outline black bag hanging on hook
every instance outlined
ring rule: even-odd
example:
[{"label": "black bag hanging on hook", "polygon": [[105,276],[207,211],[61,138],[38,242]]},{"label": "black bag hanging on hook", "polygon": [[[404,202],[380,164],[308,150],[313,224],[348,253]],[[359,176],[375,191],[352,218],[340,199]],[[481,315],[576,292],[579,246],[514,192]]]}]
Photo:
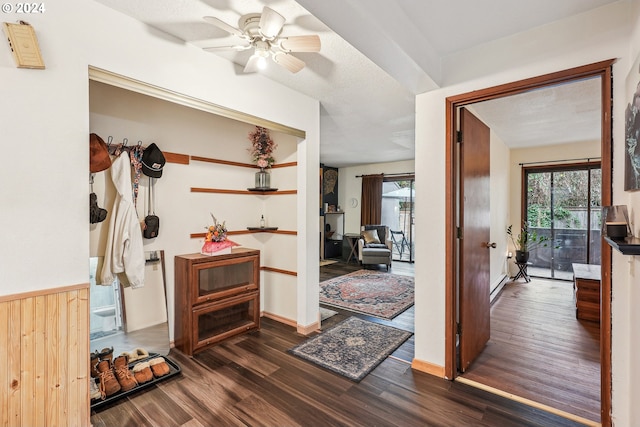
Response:
[{"label": "black bag hanging on hook", "polygon": [[153,178],[149,178],[148,201],[148,215],[144,218],[145,225],[143,233],[144,238],[151,239],[157,237],[159,232],[159,217],[155,215],[155,208],[152,209],[152,203],[151,194],[153,187]]},{"label": "black bag hanging on hook", "polygon": [[93,191],[94,174],[90,172],[90,186],[91,190],[90,197],[90,223],[93,224],[101,222],[105,220],[107,215],[107,210],[103,209],[98,206],[97,195]]},{"label": "black bag hanging on hook", "polygon": [[105,220],[108,212],[104,209],[99,207],[97,201],[97,195],[93,191],[90,195],[90,223],[93,224],[101,222]]}]

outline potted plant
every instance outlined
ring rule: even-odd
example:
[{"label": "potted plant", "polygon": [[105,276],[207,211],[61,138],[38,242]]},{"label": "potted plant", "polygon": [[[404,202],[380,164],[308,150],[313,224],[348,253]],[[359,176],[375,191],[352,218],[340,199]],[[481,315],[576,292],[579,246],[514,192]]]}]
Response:
[{"label": "potted plant", "polygon": [[538,235],[535,230],[529,231],[528,224],[524,221],[519,234],[515,236],[511,224],[507,229],[507,233],[510,237],[513,244],[516,250],[516,263],[526,263],[528,260],[530,251],[537,249],[540,245],[546,247],[549,239],[547,236]]}]

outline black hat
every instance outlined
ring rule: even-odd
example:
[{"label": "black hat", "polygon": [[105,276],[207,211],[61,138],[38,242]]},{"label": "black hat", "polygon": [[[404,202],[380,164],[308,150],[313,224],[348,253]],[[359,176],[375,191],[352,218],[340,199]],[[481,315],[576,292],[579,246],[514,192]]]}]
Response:
[{"label": "black hat", "polygon": [[156,144],[152,143],[143,151],[142,162],[142,170],[144,174],[150,177],[156,178],[160,178],[162,175],[162,170],[165,164],[165,158],[163,154]]}]

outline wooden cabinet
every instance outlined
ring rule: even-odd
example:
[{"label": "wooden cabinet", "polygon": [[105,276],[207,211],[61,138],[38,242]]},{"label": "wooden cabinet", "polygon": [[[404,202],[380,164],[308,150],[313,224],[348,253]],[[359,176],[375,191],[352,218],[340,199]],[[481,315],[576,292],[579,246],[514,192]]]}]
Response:
[{"label": "wooden cabinet", "polygon": [[234,248],[231,254],[212,256],[197,254],[180,255],[175,257],[175,347],[186,354],[191,355],[234,335],[259,329],[260,325],[260,285],[259,280],[260,254],[258,250],[243,248]]},{"label": "wooden cabinet", "polygon": [[578,319],[600,322],[600,285],[601,271],[599,265],[583,264],[572,263],[574,274],[574,282],[576,306],[576,316]]}]

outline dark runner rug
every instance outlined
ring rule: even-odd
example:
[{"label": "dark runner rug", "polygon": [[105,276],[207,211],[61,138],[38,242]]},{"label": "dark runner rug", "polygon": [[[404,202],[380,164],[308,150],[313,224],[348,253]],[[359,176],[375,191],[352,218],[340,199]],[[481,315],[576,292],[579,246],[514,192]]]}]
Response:
[{"label": "dark runner rug", "polygon": [[354,317],[350,317],[316,336],[289,350],[292,354],[357,382],[361,380],[390,354],[410,337],[412,333]]},{"label": "dark runner rug", "polygon": [[320,303],[352,311],[386,319],[392,319],[410,307],[414,304],[414,278],[409,276],[396,275],[384,272],[360,270],[325,281],[320,283]]}]

